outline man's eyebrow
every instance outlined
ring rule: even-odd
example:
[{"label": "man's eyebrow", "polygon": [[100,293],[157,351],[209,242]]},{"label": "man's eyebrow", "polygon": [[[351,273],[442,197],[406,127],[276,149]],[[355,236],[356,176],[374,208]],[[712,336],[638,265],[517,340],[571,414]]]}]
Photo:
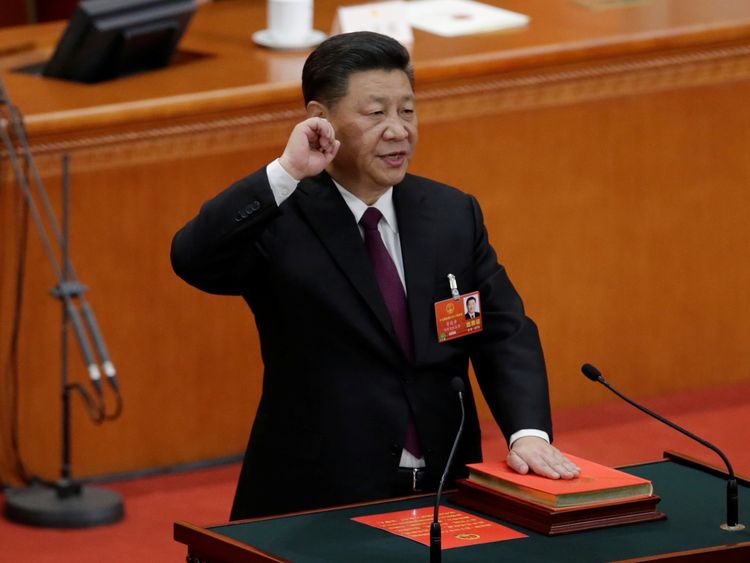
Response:
[{"label": "man's eyebrow", "polygon": [[[368,99],[375,102],[380,103],[387,103],[391,99],[387,96],[381,96],[370,94]],[[416,97],[412,94],[409,94],[402,97],[400,101],[414,101]]]}]

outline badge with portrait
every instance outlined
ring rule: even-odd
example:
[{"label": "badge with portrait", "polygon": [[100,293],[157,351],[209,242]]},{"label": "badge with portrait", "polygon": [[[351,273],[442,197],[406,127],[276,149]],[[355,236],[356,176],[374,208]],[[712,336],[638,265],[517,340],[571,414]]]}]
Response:
[{"label": "badge with portrait", "polygon": [[435,309],[438,341],[443,342],[465,336],[474,333],[482,331],[481,305],[479,292],[477,291],[446,299],[435,303]]}]

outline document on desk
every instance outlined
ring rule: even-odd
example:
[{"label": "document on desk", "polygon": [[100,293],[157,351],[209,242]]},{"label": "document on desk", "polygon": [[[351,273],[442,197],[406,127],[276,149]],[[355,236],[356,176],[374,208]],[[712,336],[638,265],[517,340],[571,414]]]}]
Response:
[{"label": "document on desk", "polygon": [[[447,549],[515,539],[526,538],[527,535],[492,521],[453,508],[442,506],[440,513],[440,521],[442,529],[442,548]],[[433,519],[433,507],[414,509],[352,518],[353,521],[359,522],[426,545],[430,546],[430,529]]]},{"label": "document on desk", "polygon": [[520,28],[528,25],[530,20],[529,16],[471,0],[414,0],[407,3],[409,21],[412,27],[441,36],[450,37]]}]

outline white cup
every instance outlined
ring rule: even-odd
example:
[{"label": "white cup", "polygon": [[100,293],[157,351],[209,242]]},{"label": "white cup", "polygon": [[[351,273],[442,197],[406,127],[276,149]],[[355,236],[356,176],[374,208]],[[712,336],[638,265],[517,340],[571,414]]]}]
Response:
[{"label": "white cup", "polygon": [[311,33],[313,29],[313,0],[268,0],[267,25],[270,35],[274,41],[284,44],[292,44],[304,41]]}]

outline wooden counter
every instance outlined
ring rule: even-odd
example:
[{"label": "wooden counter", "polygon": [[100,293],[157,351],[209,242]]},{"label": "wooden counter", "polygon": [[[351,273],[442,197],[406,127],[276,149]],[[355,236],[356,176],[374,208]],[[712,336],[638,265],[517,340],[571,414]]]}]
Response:
[{"label": "wooden counter", "polygon": [[[528,29],[448,39],[416,31],[414,47],[421,140],[411,171],[454,184],[480,197],[492,240],[542,332],[555,406],[583,405],[610,399],[578,373],[582,362],[592,361],[624,391],[641,396],[747,378],[750,374],[750,266],[747,260],[750,200],[750,4],[744,0],[654,0],[608,10],[592,10],[568,0],[505,0],[491,2],[532,16]],[[73,190],[72,245],[74,260],[120,372],[127,408],[119,421],[96,428],[74,404],[74,472],[81,477],[234,455],[243,450],[260,392],[262,370],[253,320],[241,300],[204,295],[182,283],[171,271],[168,254],[172,235],[213,193],[280,154],[292,125],[303,116],[299,77],[306,53],[277,53],[254,46],[249,36],[265,25],[265,2],[231,0],[201,7],[170,68],[94,86],[51,80],[13,70],[46,60],[63,28],[59,23],[0,30],[0,72],[13,99],[24,112],[36,158],[53,199],[59,200],[61,153],[71,154]],[[35,232],[30,232],[21,352],[20,434],[23,457],[35,472],[53,477],[59,462],[59,306],[47,293],[54,281]],[[0,163],[0,361],[7,366],[14,296],[15,267],[20,228],[19,196],[6,161]],[[316,1],[316,28],[329,30],[334,11],[333,1]],[[0,398],[2,440],[9,433],[6,391]],[[77,379],[85,376],[76,350],[71,361]]]}]

